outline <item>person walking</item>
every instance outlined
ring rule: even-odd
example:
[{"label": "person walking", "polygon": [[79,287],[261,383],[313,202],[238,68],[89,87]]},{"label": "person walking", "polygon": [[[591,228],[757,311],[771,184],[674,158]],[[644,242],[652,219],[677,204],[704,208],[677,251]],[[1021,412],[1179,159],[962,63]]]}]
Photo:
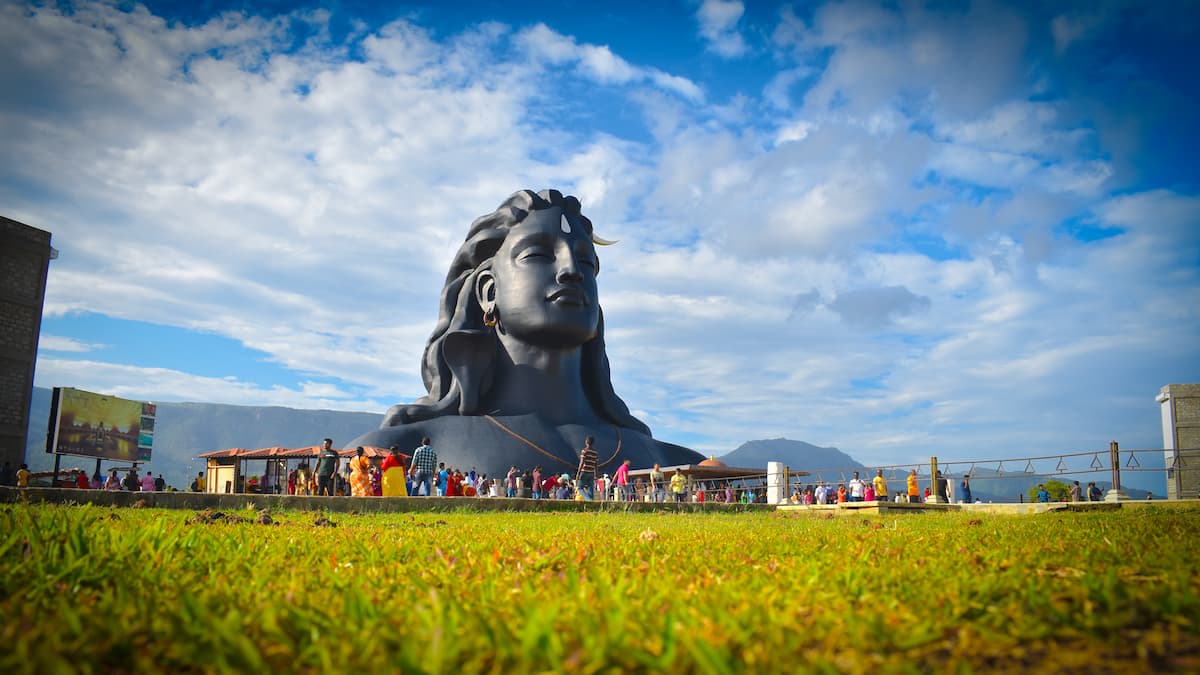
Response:
[{"label": "person walking", "polygon": [[577,473],[577,484],[581,495],[587,500],[593,500],[598,459],[598,453],[594,446],[594,437],[590,435],[585,437],[584,446],[581,450]]},{"label": "person walking", "polygon": [[855,471],[851,480],[848,484],[848,501],[855,502],[860,502],[864,501],[866,483],[859,478],[859,472]]},{"label": "person walking", "polygon": [[1079,481],[1077,479],[1069,488],[1069,497],[1071,502],[1077,502],[1081,501],[1082,489]]},{"label": "person walking", "polygon": [[652,502],[659,503],[665,502],[665,474],[661,471],[659,463],[655,463],[649,475],[649,487],[652,497]]},{"label": "person walking", "polygon": [[382,496],[389,497],[408,496],[405,478],[406,473],[404,465],[404,459],[399,450],[399,446],[391,445],[389,454],[383,461],[381,465],[382,477]]},{"label": "person walking", "polygon": [[961,489],[962,503],[973,503],[973,502],[970,484],[970,476],[965,474],[960,485]]},{"label": "person walking", "polygon": [[318,452],[316,469],[317,491],[317,496],[334,496],[334,477],[337,473],[340,462],[340,458],[337,452],[332,447],[332,439],[325,437],[322,449]]},{"label": "person walking", "polygon": [[295,482],[293,494],[297,496],[310,496],[312,493],[312,485],[313,475],[309,466],[306,462],[302,462],[295,470]]},{"label": "person walking", "polygon": [[676,502],[681,503],[685,501],[686,489],[686,478],[680,470],[677,470],[670,480],[670,487]]},{"label": "person walking", "polygon": [[517,494],[517,481],[519,474],[517,467],[513,464],[506,474],[505,483],[506,488],[505,493],[506,498],[515,498]]},{"label": "person walking", "polygon": [[920,503],[920,493],[916,469],[912,469],[907,479],[907,492],[910,503]]},{"label": "person walking", "polygon": [[362,497],[371,496],[370,471],[370,461],[365,454],[365,450],[362,446],[358,446],[354,457],[349,461],[350,475],[351,496]]},{"label": "person walking", "polygon": [[413,477],[413,496],[421,494],[421,486],[424,486],[424,496],[433,496],[433,480],[438,464],[436,451],[431,447],[431,438],[424,437],[420,446],[414,450],[410,473]]},{"label": "person walking", "polygon": [[887,501],[888,489],[886,479],[884,478],[882,469],[877,469],[877,475],[874,477],[872,482],[875,495],[877,501]]},{"label": "person walking", "polygon": [[22,463],[17,471],[15,475],[16,483],[16,487],[21,488],[27,488],[31,474],[26,463]]},{"label": "person walking", "polygon": [[618,500],[622,501],[631,501],[632,497],[629,485],[629,476],[630,460],[626,459],[618,468],[614,476],[614,481],[617,487]]}]

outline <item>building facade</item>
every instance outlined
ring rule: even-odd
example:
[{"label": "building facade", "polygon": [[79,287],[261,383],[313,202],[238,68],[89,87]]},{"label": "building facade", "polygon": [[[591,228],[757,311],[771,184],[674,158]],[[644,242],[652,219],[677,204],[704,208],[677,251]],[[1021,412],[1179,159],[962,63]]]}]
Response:
[{"label": "building facade", "polygon": [[24,462],[36,360],[49,262],[55,256],[50,233],[0,215],[0,462],[9,462],[14,468]]},{"label": "building facade", "polygon": [[1168,499],[1197,498],[1200,490],[1200,384],[1171,384],[1163,387],[1156,400],[1161,405],[1163,438],[1167,479]]}]

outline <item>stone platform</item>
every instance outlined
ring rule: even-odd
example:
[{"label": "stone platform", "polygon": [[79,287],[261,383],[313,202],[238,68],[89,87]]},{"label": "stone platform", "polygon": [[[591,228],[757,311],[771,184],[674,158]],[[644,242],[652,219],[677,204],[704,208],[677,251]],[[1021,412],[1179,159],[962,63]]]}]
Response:
[{"label": "stone platform", "polygon": [[773,511],[776,507],[766,504],[676,503],[552,500],[462,497],[322,497],[254,494],[216,494],[185,492],[140,492],[89,490],[61,488],[26,488],[0,487],[0,503],[13,503],[22,501],[63,504],[91,504],[107,507],[132,507],[143,501],[142,507],[200,510],[208,509],[226,511],[242,509],[381,513],[443,512],[457,510],[513,512],[587,512],[610,511],[635,512],[715,512],[724,513]]},{"label": "stone platform", "polygon": [[144,507],[202,511],[206,509],[227,511],[240,509],[383,513],[442,512],[457,510],[511,512],[597,512],[602,511],[715,513],[770,512],[829,514],[843,516],[905,513],[914,514],[949,511],[988,514],[1030,515],[1059,511],[1095,511],[1146,507],[1195,508],[1200,500],[1150,500],[1113,502],[989,503],[971,504],[868,502],[808,506],[706,502],[666,503],[458,497],[323,497],[247,494],[217,494],[182,492],[138,492],[45,488],[26,488],[0,487],[0,503],[18,503],[92,504],[105,507],[135,507],[140,501]]}]

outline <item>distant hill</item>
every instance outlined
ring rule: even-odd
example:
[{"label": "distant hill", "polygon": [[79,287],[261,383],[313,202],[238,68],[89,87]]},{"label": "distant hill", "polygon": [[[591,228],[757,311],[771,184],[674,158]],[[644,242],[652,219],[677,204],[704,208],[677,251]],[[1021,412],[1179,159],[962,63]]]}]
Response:
[{"label": "distant hill", "polygon": [[[304,410],[280,407],[260,407],[205,403],[158,403],[152,459],[148,467],[156,474],[161,472],[168,484],[183,489],[204,467],[206,462],[197,458],[200,453],[233,447],[258,448],[271,446],[298,447],[320,444],[323,438],[330,437],[338,447],[379,426],[382,420],[382,414],[320,410]],[[44,452],[50,410],[51,390],[35,387],[31,406],[27,459],[33,470],[50,470],[53,465],[53,455]],[[95,466],[95,459],[63,455],[62,468],[81,467],[91,473]]]},{"label": "distant hill", "polygon": [[749,441],[719,458],[729,466],[744,467],[765,467],[767,462],[776,461],[781,462],[794,471],[807,471],[837,469],[851,469],[866,468],[861,463],[834,447],[819,447],[806,442],[782,438],[774,439]]}]

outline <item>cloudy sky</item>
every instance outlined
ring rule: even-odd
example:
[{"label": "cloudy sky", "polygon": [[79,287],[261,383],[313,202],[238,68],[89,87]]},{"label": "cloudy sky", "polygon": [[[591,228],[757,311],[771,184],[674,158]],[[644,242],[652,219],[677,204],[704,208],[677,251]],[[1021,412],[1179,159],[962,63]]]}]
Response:
[{"label": "cloudy sky", "polygon": [[1191,65],[1200,62],[1200,34],[1194,2],[1058,2],[1031,9],[1004,3],[549,2],[333,3],[334,10],[284,2],[22,4],[2,0],[0,15],[0,213],[51,232],[61,257],[51,263],[37,373],[38,386],[72,386],[131,398],[375,411],[422,396],[418,364],[448,265],[470,222],[522,187],[578,194],[601,236],[621,242],[603,250],[600,283],[616,390],[660,438],[719,455],[750,439],[782,436],[841,448],[867,464],[1103,450],[1115,438],[1128,448],[1163,447],[1156,392],[1167,383],[1200,381],[1200,90]]}]

